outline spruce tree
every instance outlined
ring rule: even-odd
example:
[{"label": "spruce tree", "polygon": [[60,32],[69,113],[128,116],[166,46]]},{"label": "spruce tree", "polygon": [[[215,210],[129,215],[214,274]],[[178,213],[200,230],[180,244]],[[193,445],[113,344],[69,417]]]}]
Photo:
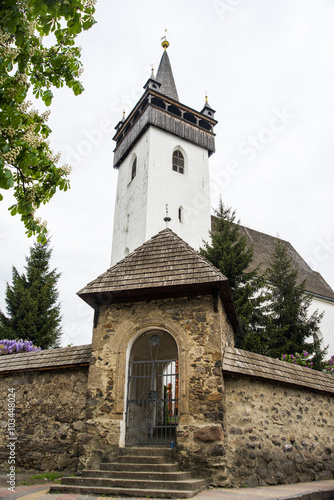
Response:
[{"label": "spruce tree", "polygon": [[236,214],[232,209],[224,206],[220,198],[218,209],[214,211],[213,227],[210,233],[211,239],[211,244],[204,242],[204,248],[200,248],[200,253],[224,274],[228,279],[235,305],[239,318],[241,326],[241,331],[235,337],[235,343],[236,347],[245,348],[245,342],[247,337],[258,331],[262,322],[262,306],[263,298],[260,291],[263,285],[263,280],[258,276],[259,272],[257,268],[251,271],[248,270],[253,258],[253,249],[248,246],[246,237],[241,234],[238,225],[239,221],[235,222]]},{"label": "spruce tree", "polygon": [[318,340],[319,324],[323,315],[316,311],[309,317],[308,310],[313,297],[306,294],[305,281],[298,285],[298,270],[294,269],[285,244],[281,240],[277,240],[271,264],[266,273],[266,277],[268,285],[266,297],[268,305],[265,326],[265,332],[267,339],[267,355],[278,359],[284,354],[293,354],[305,351],[315,354],[313,361],[314,368],[321,369],[322,361],[327,349],[322,349]]},{"label": "spruce tree", "polygon": [[6,302],[7,316],[0,311],[0,338],[29,340],[35,345],[44,349],[52,347],[58,347],[61,334],[61,327],[60,304],[57,304],[59,294],[56,287],[60,274],[54,270],[50,271],[49,263],[52,252],[48,244],[35,243],[30,249],[30,254],[26,259],[25,273],[20,274],[13,265],[12,272],[12,285],[7,283],[6,294]]}]

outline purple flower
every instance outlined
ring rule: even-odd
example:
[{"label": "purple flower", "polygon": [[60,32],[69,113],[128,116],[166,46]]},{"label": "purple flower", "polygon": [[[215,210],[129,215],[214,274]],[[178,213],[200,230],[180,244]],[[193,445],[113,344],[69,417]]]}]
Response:
[{"label": "purple flower", "polygon": [[35,346],[34,346],[32,342],[27,340],[23,341],[22,339],[18,340],[11,340],[3,339],[5,340],[0,340],[0,355],[2,355],[23,352],[30,352],[34,351],[41,350],[41,349]]}]

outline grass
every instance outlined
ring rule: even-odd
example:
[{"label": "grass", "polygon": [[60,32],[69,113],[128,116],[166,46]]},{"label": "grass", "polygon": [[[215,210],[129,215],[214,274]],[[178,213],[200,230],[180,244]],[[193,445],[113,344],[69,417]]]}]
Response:
[{"label": "grass", "polygon": [[54,481],[62,477],[63,477],[64,474],[63,473],[55,472],[49,472],[41,474],[31,476],[30,479],[31,479],[45,480]]}]

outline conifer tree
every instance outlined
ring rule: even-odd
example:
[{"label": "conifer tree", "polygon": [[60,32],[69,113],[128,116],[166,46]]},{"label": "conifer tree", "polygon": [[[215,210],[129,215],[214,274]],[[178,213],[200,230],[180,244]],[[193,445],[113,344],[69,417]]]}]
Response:
[{"label": "conifer tree", "polygon": [[241,235],[238,225],[239,221],[235,221],[236,216],[235,212],[229,207],[225,207],[220,198],[218,209],[214,211],[213,229],[210,233],[211,239],[211,244],[204,242],[204,248],[200,248],[200,253],[224,274],[228,279],[235,305],[241,325],[241,332],[235,336],[235,343],[236,347],[245,348],[245,339],[251,334],[258,331],[262,322],[262,306],[263,298],[260,292],[263,285],[263,280],[258,276],[259,272],[257,268],[252,271],[248,270],[253,258],[253,249],[248,246],[246,237]]},{"label": "conifer tree", "polygon": [[316,311],[309,317],[308,310],[312,299],[311,295],[306,295],[305,282],[298,284],[298,270],[294,269],[285,244],[281,240],[277,240],[271,264],[266,273],[268,287],[266,296],[268,305],[265,326],[265,335],[267,339],[267,350],[266,354],[272,357],[279,358],[284,354],[293,354],[305,351],[315,354],[313,361],[314,368],[321,369],[322,360],[327,349],[322,349],[318,340],[319,324],[323,315]]},{"label": "conifer tree", "polygon": [[0,338],[29,340],[35,345],[44,349],[52,347],[58,347],[61,334],[61,327],[60,304],[57,304],[59,294],[56,287],[60,275],[55,270],[49,271],[49,263],[52,252],[48,244],[35,243],[30,249],[30,254],[26,259],[25,273],[20,274],[14,266],[12,270],[12,285],[7,283],[6,294],[6,302],[7,316],[0,311]]}]

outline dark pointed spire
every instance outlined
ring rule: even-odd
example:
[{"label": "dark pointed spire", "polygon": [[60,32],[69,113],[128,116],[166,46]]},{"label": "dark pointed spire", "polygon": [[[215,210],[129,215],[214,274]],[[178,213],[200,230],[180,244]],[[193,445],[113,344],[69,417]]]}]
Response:
[{"label": "dark pointed spire", "polygon": [[170,62],[166,49],[169,45],[166,39],[162,44],[164,50],[159,66],[156,77],[156,80],[161,84],[159,92],[177,101],[179,101],[178,95],[174,79]]}]

